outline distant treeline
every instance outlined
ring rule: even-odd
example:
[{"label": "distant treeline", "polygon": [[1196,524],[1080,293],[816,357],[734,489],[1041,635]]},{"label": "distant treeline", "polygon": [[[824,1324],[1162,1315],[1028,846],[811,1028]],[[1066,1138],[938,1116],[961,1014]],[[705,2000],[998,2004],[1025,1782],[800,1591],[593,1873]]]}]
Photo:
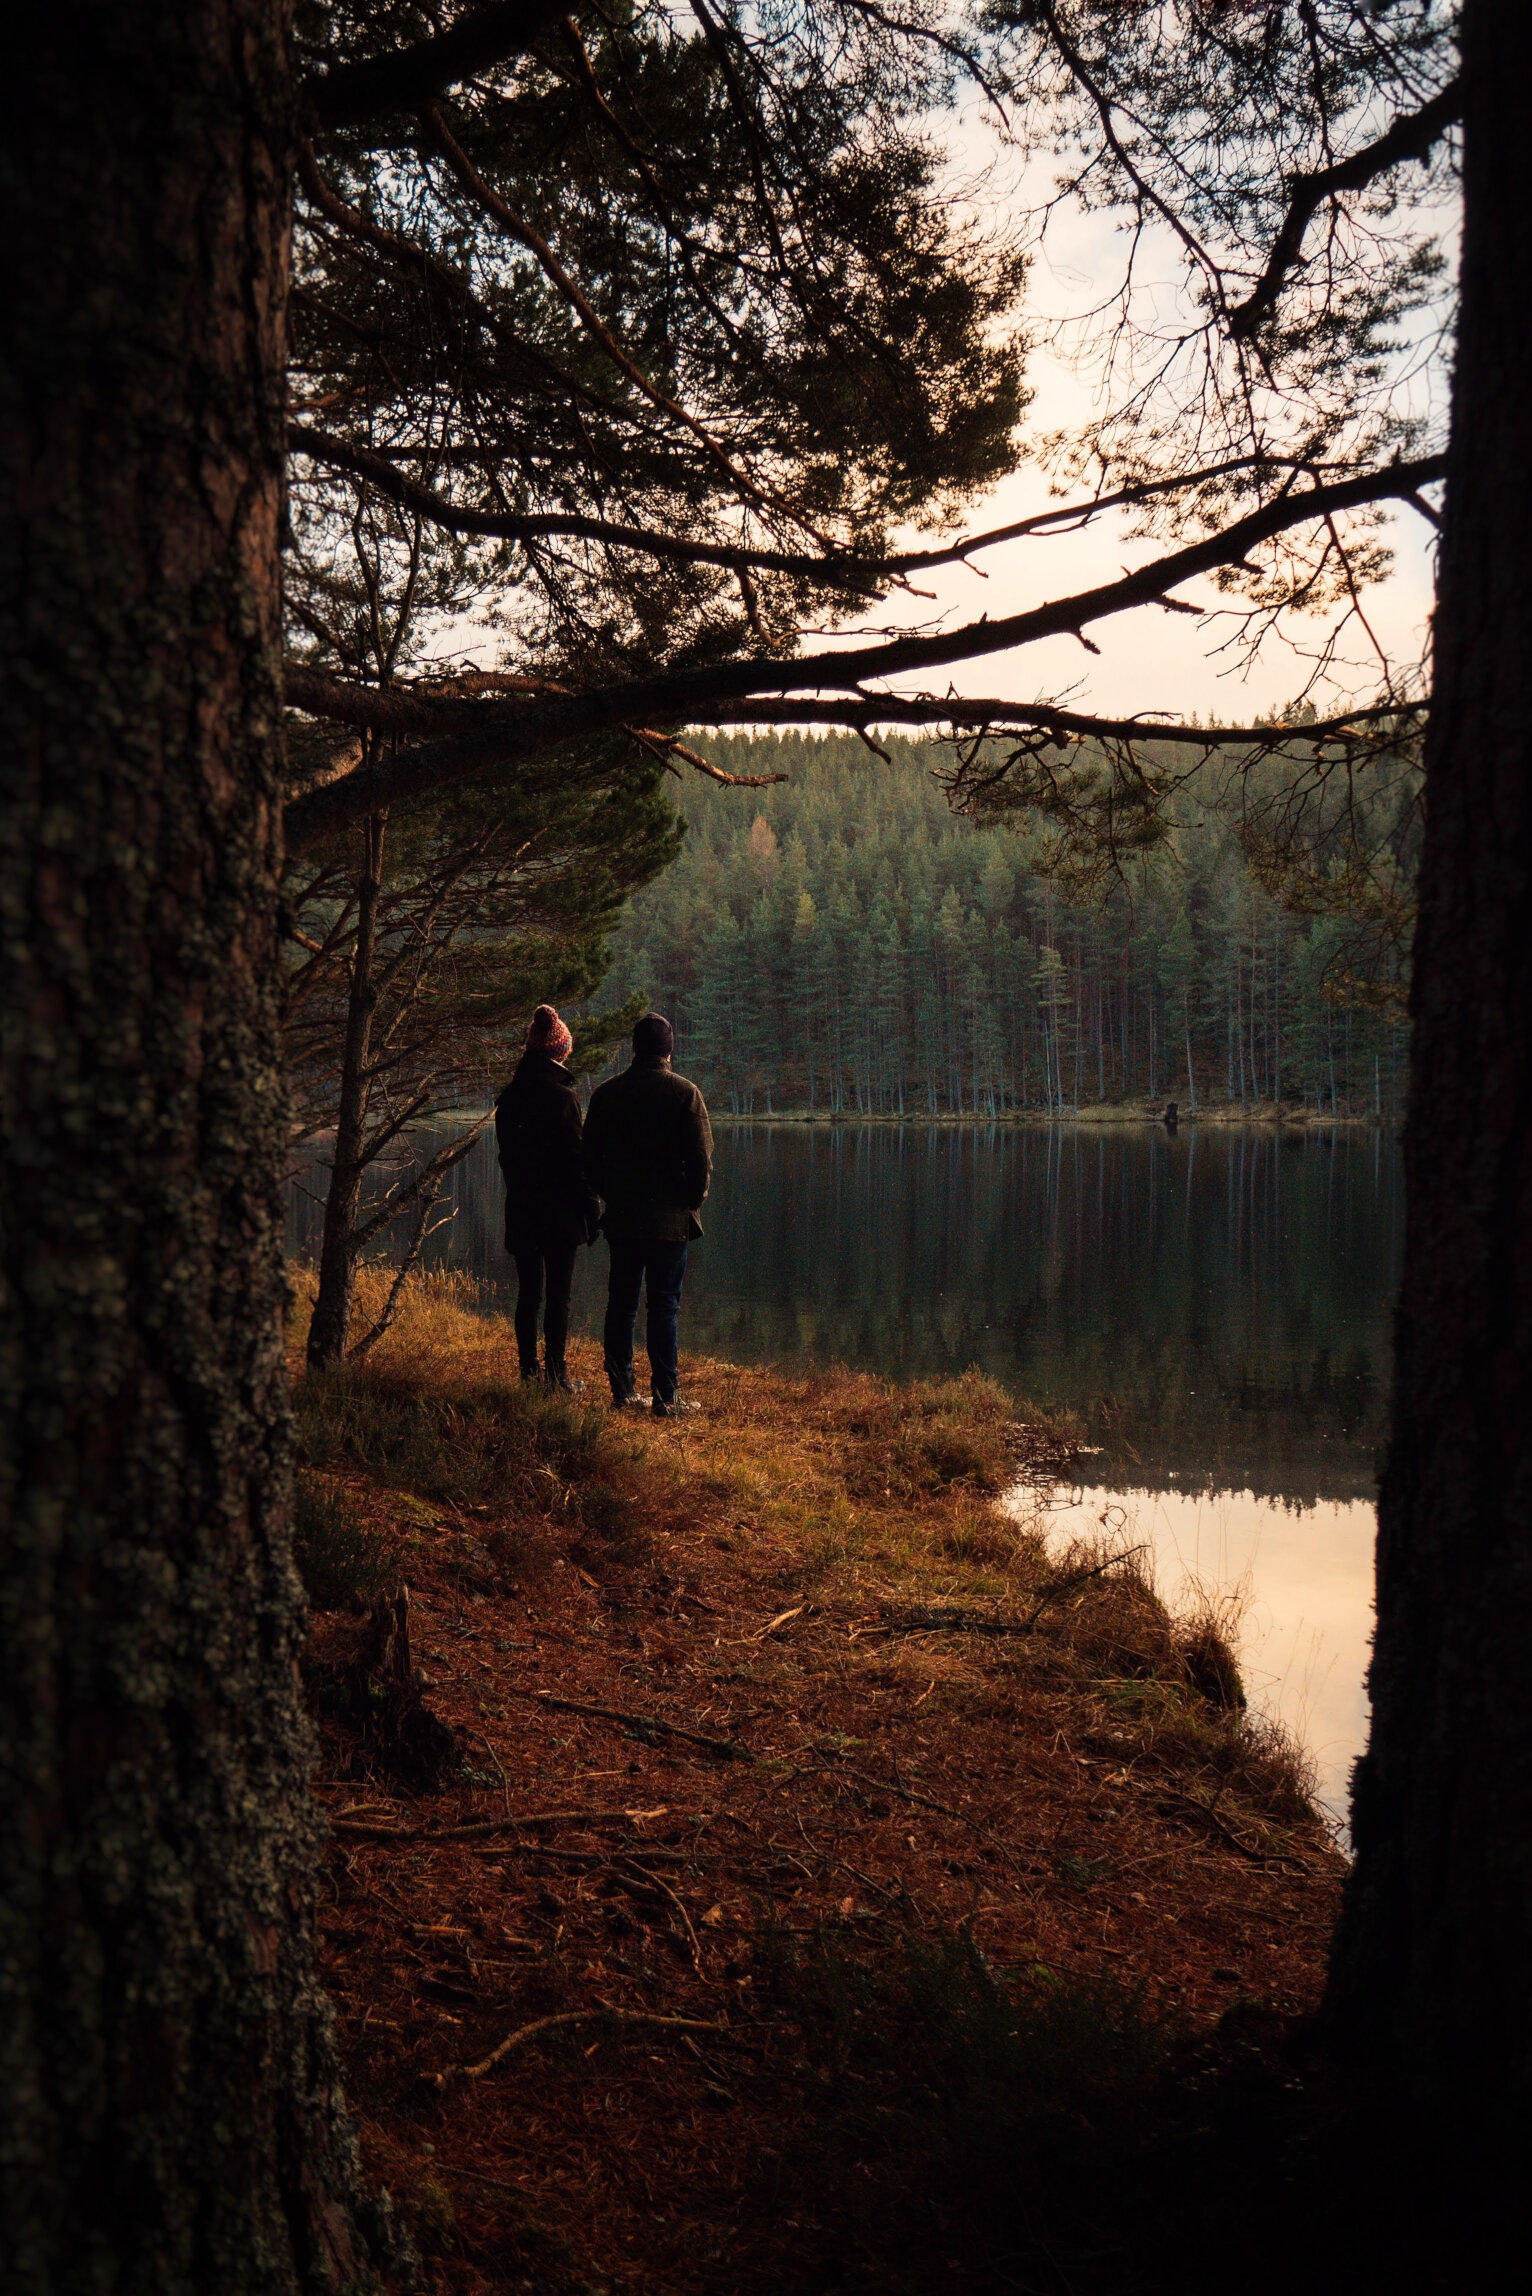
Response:
[{"label": "distant treeline", "polygon": [[1183,798],[1169,840],[1132,862],[1131,879],[1099,902],[1077,906],[1034,867],[1035,851],[1014,831],[955,818],[932,771],[949,752],[895,739],[886,766],[853,737],[711,740],[707,752],[732,772],[787,771],[787,783],[755,792],[689,780],[680,799],[690,825],[681,857],[627,909],[603,1000],[639,988],[677,1024],[679,1058],[719,1109],[739,1114],[799,1110],[868,1115],[1066,1113],[1084,1103],[1178,1097],[1183,1106],[1286,1101],[1327,1112],[1392,1116],[1402,1091],[1407,1036],[1397,1008],[1340,1004],[1324,992],[1348,928],[1340,918],[1289,914],[1261,889],[1226,821]]}]

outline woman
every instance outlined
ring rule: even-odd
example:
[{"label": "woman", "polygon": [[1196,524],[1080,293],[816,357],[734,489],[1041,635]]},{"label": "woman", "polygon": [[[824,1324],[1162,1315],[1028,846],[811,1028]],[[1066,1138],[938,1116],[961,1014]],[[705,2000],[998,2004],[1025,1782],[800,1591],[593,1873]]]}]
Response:
[{"label": "woman", "polygon": [[574,1260],[580,1244],[594,1240],[600,1206],[586,1187],[581,1169],[582,1113],[573,1077],[563,1063],[572,1045],[571,1033],[551,1005],[539,1005],[528,1028],[523,1056],[497,1103],[495,1115],[500,1164],[506,1187],[505,1246],[516,1262],[518,1281],[515,1327],[523,1381],[538,1377],[537,1335],[540,1306],[544,1323],[544,1378],[551,1389],[573,1392],[565,1361]]}]

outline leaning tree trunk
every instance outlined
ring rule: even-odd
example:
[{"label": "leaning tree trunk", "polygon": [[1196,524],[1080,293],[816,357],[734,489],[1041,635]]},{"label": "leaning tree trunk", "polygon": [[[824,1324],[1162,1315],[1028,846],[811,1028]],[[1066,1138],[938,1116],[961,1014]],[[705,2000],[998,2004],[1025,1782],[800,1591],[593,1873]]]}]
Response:
[{"label": "leaning tree trunk", "polygon": [[42,2293],[279,2296],[355,2277],[354,2160],[312,1965],[310,1747],[296,1689],[301,1607],[287,1549],[279,1211],[280,1102],[274,1008],[279,712],[278,593],[289,70],[281,0],[55,0],[20,19],[4,77],[5,362],[0,374],[0,666],[4,735],[0,862],[6,1012],[0,1080],[0,1497],[9,1530],[0,1565],[0,2165],[7,2285]]},{"label": "leaning tree trunk", "polygon": [[1415,968],[1413,1067],[1406,1134],[1407,1238],[1391,1435],[1381,1487],[1372,1739],[1356,1780],[1356,1858],[1332,1972],[1332,2017],[1379,2099],[1399,2096],[1433,2152],[1457,2140],[1460,2159],[1516,2148],[1516,2177],[1491,2204],[1518,2208],[1532,2113],[1532,1076],[1532,460],[1529,447],[1526,321],[1532,306],[1532,218],[1524,112],[1532,77],[1532,12],[1499,0],[1469,0],[1464,12],[1466,206],[1460,330],[1427,763],[1428,806]]},{"label": "leaning tree trunk", "polygon": [[316,1296],[307,1342],[307,1361],[313,1369],[337,1362],[344,1356],[354,1299],[358,1254],[357,1233],[364,1173],[372,1027],[376,1003],[374,969],[386,815],[379,812],[364,821],[361,875],[356,882],[357,920],[350,971],[338,1107],[321,1242]]}]

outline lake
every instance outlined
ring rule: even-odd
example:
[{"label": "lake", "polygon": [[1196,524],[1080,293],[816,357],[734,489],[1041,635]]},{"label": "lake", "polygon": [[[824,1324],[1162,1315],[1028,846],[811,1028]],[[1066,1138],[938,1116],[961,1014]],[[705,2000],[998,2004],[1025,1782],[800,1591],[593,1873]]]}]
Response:
[{"label": "lake", "polygon": [[[1190,1580],[1243,1587],[1247,1600],[1242,1654],[1253,1695],[1303,1734],[1319,1766],[1323,1798],[1338,1814],[1365,1728],[1375,1458],[1387,1400],[1390,1309],[1401,1247],[1402,1187],[1398,1145],[1379,1129],[1110,1126],[838,1127],[759,1123],[719,1127],[715,1184],[688,1270],[682,1348],[738,1360],[847,1361],[899,1379],[983,1367],[1020,1399],[1077,1411],[1094,1446],[1088,1489],[1057,1495],[1061,1531],[1100,1521],[1153,1544],[1161,1589],[1173,1600]],[[452,1176],[454,1219],[427,1247],[430,1260],[473,1270],[509,1308],[515,1280],[500,1244],[501,1199],[492,1139],[486,1134]],[[599,1329],[606,1255],[582,1252],[574,1301],[577,1327]],[[317,1244],[317,1207],[295,1193],[293,1245]]]}]

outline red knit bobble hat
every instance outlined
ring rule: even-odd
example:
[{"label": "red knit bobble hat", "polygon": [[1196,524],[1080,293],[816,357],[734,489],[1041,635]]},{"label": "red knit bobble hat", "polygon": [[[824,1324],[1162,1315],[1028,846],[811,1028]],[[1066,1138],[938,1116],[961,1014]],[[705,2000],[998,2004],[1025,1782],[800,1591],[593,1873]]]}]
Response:
[{"label": "red knit bobble hat", "polygon": [[551,1005],[543,1004],[537,1008],[528,1027],[525,1040],[527,1049],[545,1053],[557,1061],[562,1061],[572,1048],[572,1033]]}]

